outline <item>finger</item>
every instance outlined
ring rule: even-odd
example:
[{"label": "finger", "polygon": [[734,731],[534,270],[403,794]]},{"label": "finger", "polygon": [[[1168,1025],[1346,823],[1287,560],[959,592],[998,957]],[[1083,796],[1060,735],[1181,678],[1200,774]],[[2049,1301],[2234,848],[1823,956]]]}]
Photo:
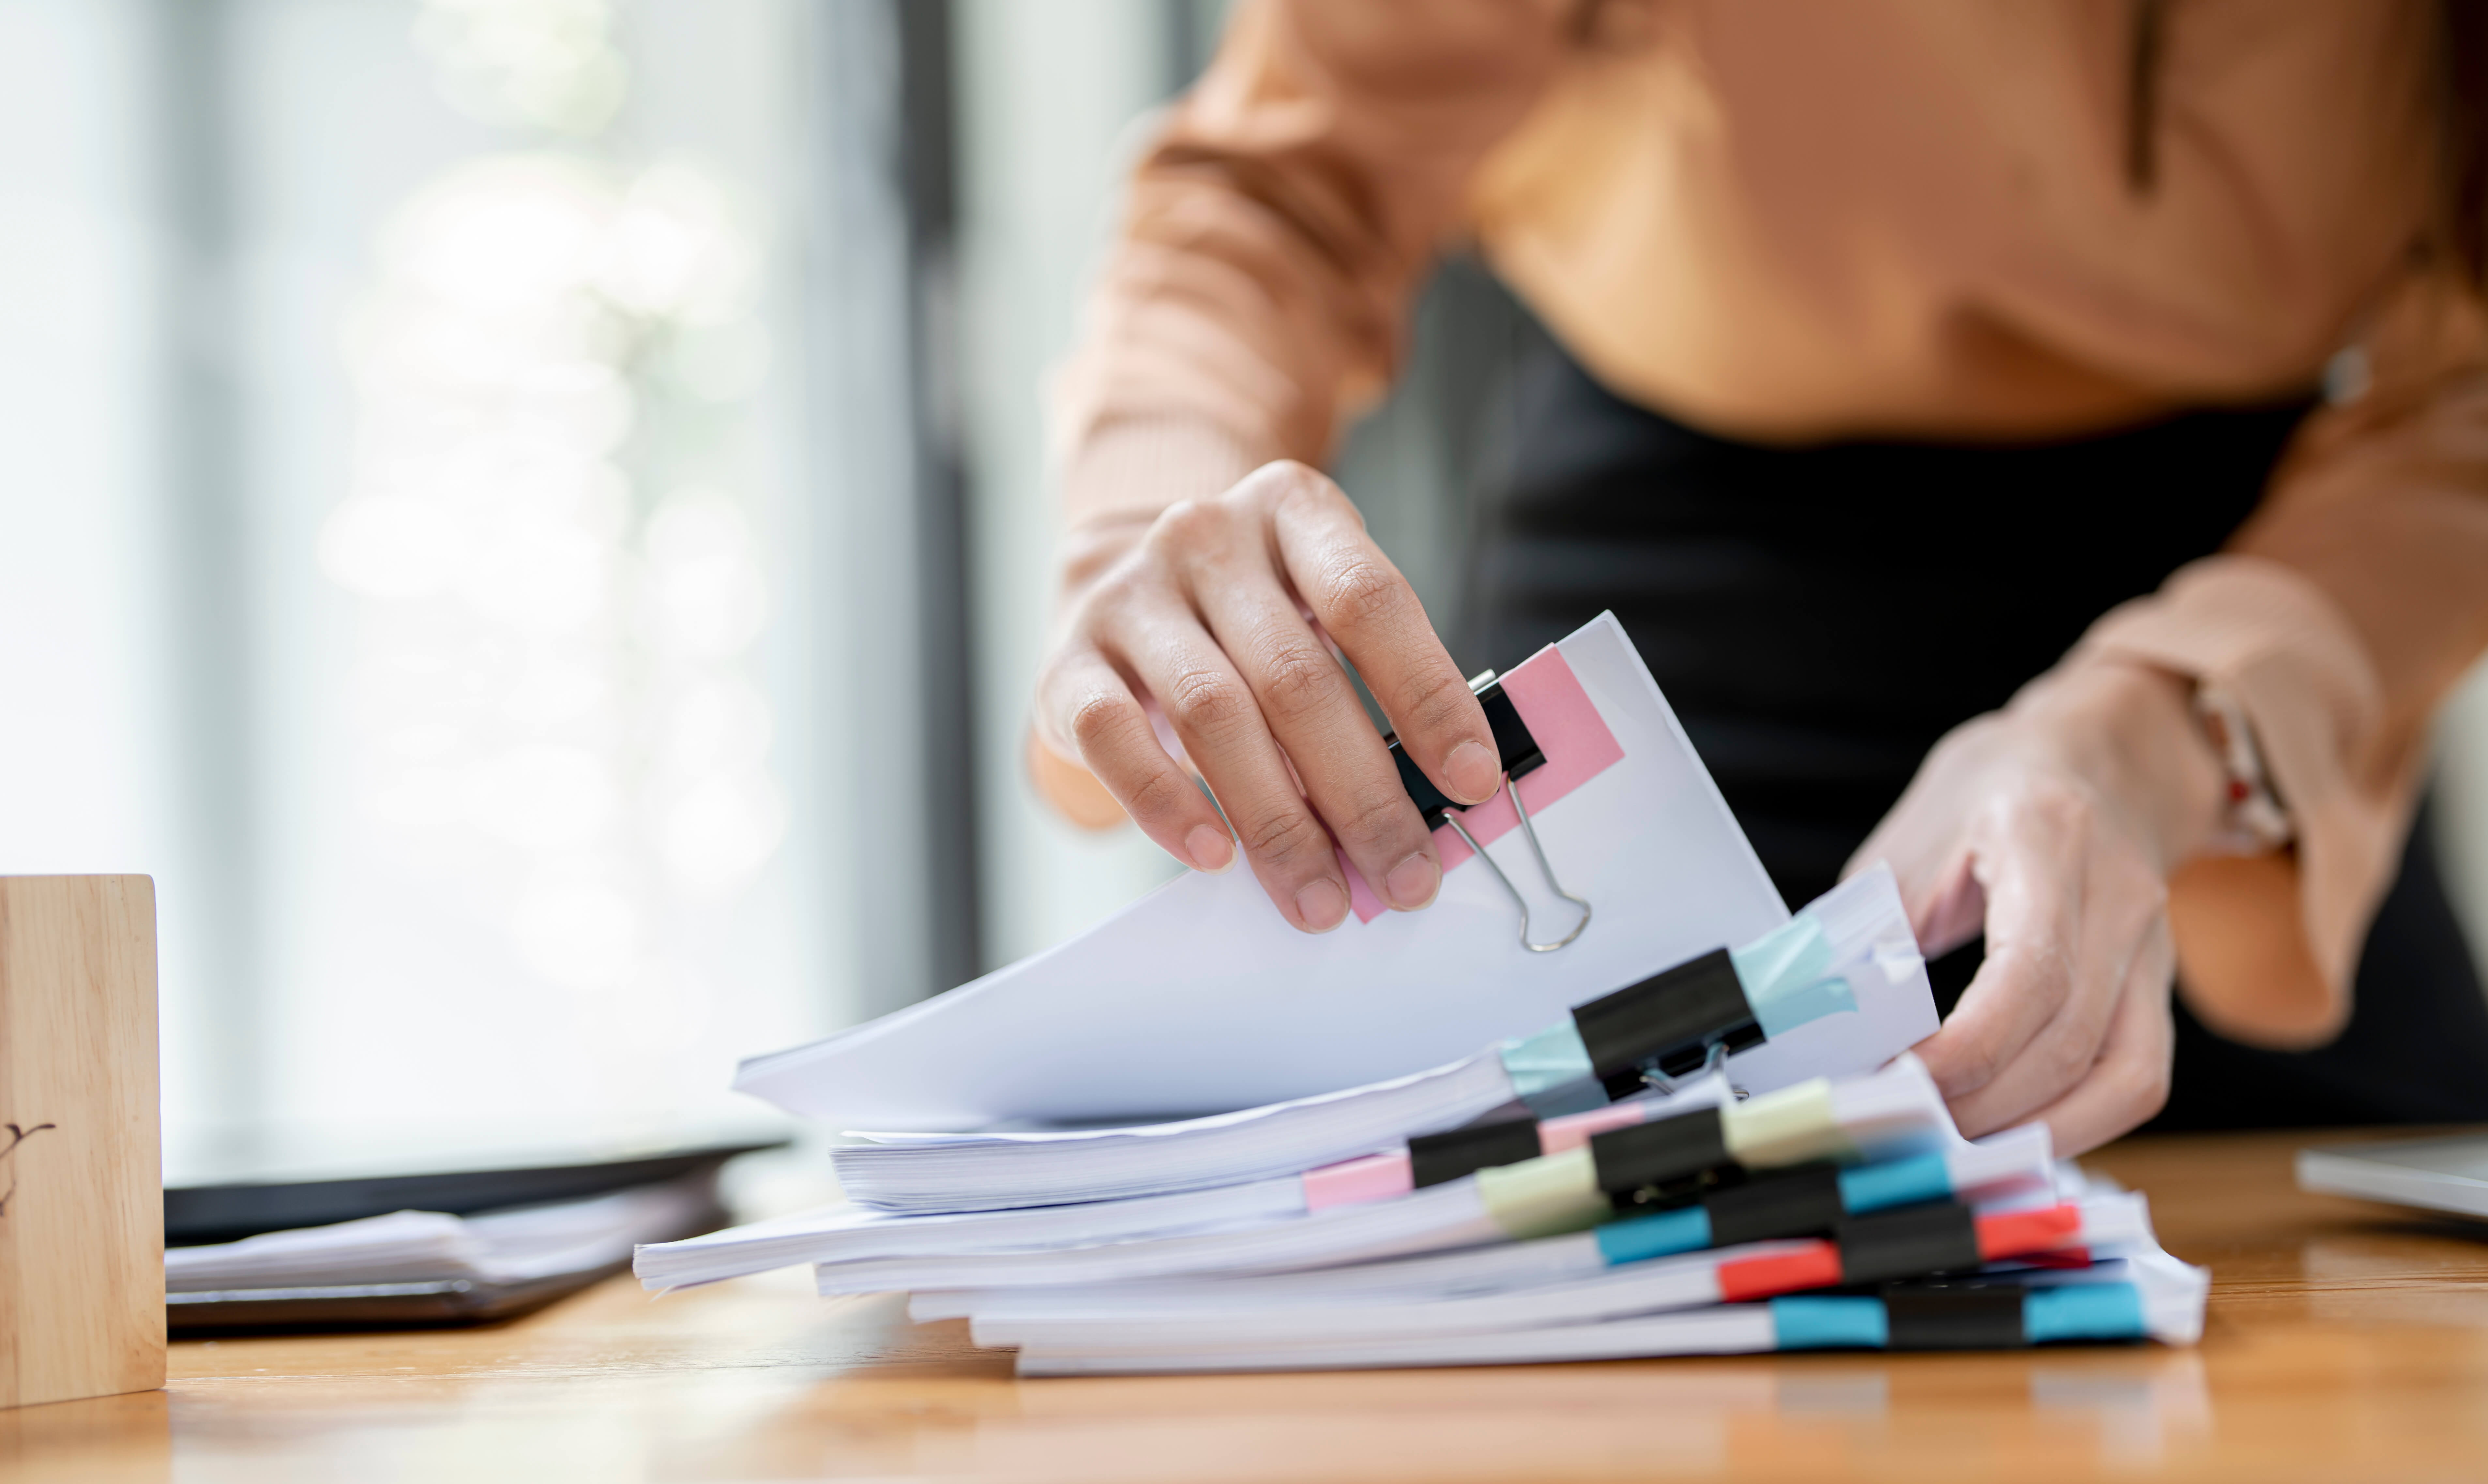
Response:
[{"label": "finger", "polygon": [[2075,948],[2067,995],[2053,1017],[1983,1086],[1953,1101],[1956,1119],[1983,1133],[2015,1124],[2067,1093],[2089,1073],[2109,1029],[2126,978],[2159,922],[2164,894],[2146,865],[2118,848],[2120,841],[2108,837],[2084,854]]},{"label": "finger", "polygon": [[1927,957],[1937,958],[1962,947],[1980,936],[1987,914],[1986,893],[1965,856],[1949,871],[1937,876],[1933,887],[1926,889],[1914,915],[1913,928]]},{"label": "finger", "polygon": [[2163,922],[2132,966],[2101,1053],[2089,1075],[2072,1091],[2036,1114],[2050,1126],[2054,1149],[2062,1156],[2079,1155],[2134,1129],[2153,1116],[2166,1103],[2172,1068],[2173,1027],[2168,996],[2174,963],[2172,942]]},{"label": "finger", "polygon": [[1194,868],[1214,873],[1232,867],[1237,854],[1217,809],[1161,745],[1145,711],[1122,676],[1095,649],[1081,646],[1056,661],[1039,681],[1037,748],[1059,754],[1067,748],[1150,840]]},{"label": "finger", "polygon": [[1106,640],[1107,657],[1131,673],[1153,698],[1231,823],[1255,874],[1283,915],[1305,932],[1327,932],[1344,920],[1350,900],[1330,834],[1309,804],[1245,681],[1195,615],[1171,598]]},{"label": "finger", "polygon": [[1882,860],[1890,865],[1920,947],[1929,958],[1939,957],[1980,936],[1985,915],[1985,899],[1964,842],[1966,824],[1960,776],[1974,770],[1974,759],[1993,736],[1993,717],[1982,717],[1957,728],[1933,748],[1900,798],[1843,868],[1844,880]]},{"label": "finger", "polygon": [[1030,778],[1039,794],[1067,821],[1085,829],[1104,830],[1132,822],[1132,817],[1088,768],[1042,740],[1040,727],[1031,726],[1026,742],[1026,758]]},{"label": "finger", "polygon": [[1948,1021],[1917,1050],[1948,1100],[1960,1100],[1990,1084],[2055,1016],[2072,994],[2078,946],[2080,830],[2077,823],[2040,817],[2050,811],[2010,802],[1995,806],[2005,817],[1987,822],[1973,853],[1973,868],[1987,896],[1986,958]]},{"label": "finger", "polygon": [[1346,674],[1276,581],[1238,581],[1229,567],[1212,579],[1192,584],[1192,595],[1212,634],[1251,686],[1267,724],[1291,763],[1314,806],[1355,866],[1394,909],[1416,910],[1430,905],[1440,887],[1441,868],[1436,847]]},{"label": "finger", "polygon": [[1261,476],[1282,484],[1274,495],[1273,525],[1279,562],[1317,622],[1353,663],[1384,712],[1410,759],[1452,799],[1468,804],[1483,802],[1500,786],[1501,765],[1484,714],[1428,621],[1411,586],[1367,534],[1356,510],[1333,482],[1303,465],[1280,463]]}]

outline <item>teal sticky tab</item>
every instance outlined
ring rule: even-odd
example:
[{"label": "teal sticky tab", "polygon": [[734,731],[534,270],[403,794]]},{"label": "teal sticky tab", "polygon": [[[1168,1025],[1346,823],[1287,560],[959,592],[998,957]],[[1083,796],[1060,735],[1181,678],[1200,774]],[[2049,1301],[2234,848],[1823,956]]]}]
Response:
[{"label": "teal sticky tab", "polygon": [[1602,1082],[1594,1078],[1584,1078],[1534,1092],[1523,1100],[1531,1112],[1541,1120],[1557,1118],[1605,1107],[1612,1102]]},{"label": "teal sticky tab", "polygon": [[2140,1291],[2131,1283],[2076,1283],[2034,1288],[2025,1297],[2023,1310],[2025,1339],[2032,1344],[2068,1340],[2139,1339],[2149,1335]]},{"label": "teal sticky tab", "polygon": [[1611,1266],[1708,1248],[1711,1244],[1710,1224],[1707,1211],[1698,1205],[1661,1212],[1601,1226],[1595,1234],[1603,1262]]},{"label": "teal sticky tab", "polygon": [[1855,994],[1845,978],[1831,973],[1832,945],[1818,921],[1802,914],[1743,948],[1730,950],[1730,958],[1759,1024],[1767,1038],[1833,1013],[1857,1010]]},{"label": "teal sticky tab", "polygon": [[1591,1060],[1574,1023],[1569,1018],[1536,1033],[1503,1043],[1499,1053],[1517,1096],[1539,1110],[1538,1100],[1571,1084],[1595,1080]]},{"label": "teal sticky tab", "polygon": [[1829,972],[1832,948],[1818,920],[1800,914],[1749,944],[1730,950],[1731,959],[1749,998],[1758,1003],[1778,988],[1807,984]]},{"label": "teal sticky tab", "polygon": [[1888,1342],[1888,1318],[1880,1299],[1850,1296],[1800,1296],[1769,1300],[1778,1348],[1783,1350],[1843,1347],[1884,1348]]},{"label": "teal sticky tab", "polygon": [[1951,1194],[1947,1162],[1937,1152],[1904,1159],[1861,1165],[1842,1170],[1837,1177],[1844,1207],[1852,1216],[1908,1204],[1948,1198]]},{"label": "teal sticky tab", "polygon": [[1754,1005],[1756,1020],[1767,1037],[1776,1037],[1795,1027],[1835,1013],[1858,1011],[1858,1005],[1853,989],[1845,977],[1834,975],[1781,993]]}]

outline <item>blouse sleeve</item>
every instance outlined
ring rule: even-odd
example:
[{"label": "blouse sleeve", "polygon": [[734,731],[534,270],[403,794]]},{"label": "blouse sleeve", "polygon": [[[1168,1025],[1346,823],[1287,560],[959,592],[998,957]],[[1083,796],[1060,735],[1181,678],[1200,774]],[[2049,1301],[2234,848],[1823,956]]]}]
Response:
[{"label": "blouse sleeve", "polygon": [[2393,879],[2426,761],[2430,723],[2439,704],[2488,645],[2488,342],[2477,298],[2437,276],[2414,279],[2393,295],[2361,348],[2366,385],[2309,417],[2285,457],[2263,505],[2223,553],[2183,569],[2157,594],[2112,610],[2086,636],[2076,657],[2124,657],[2219,685],[2238,700],[2253,726],[2273,785],[2296,823],[2295,846],[2284,854],[2195,861],[2172,882],[2170,912],[2188,1002],[2213,1027],[2248,1039],[2294,1045],[2329,1037],[2349,1015],[2351,980],[2376,908]]},{"label": "blouse sleeve", "polygon": [[1466,184],[1479,160],[1528,110],[1558,64],[1569,0],[1246,0],[1204,78],[1173,111],[1131,179],[1125,216],[1091,299],[1083,337],[1056,381],[1053,422],[1073,522],[1150,516],[1178,497],[1213,492],[1271,459],[1324,460],[1343,411],[1378,394],[1395,371],[1408,297],[1444,239],[1459,227]]}]

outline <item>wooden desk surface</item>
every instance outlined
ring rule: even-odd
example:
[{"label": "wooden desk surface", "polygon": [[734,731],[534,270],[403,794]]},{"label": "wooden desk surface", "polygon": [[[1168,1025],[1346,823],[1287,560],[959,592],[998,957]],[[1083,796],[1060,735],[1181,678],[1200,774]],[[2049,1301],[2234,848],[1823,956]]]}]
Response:
[{"label": "wooden desk surface", "polygon": [[1013,1381],[1006,1358],[971,1349],[962,1323],[912,1328],[894,1299],[819,1302],[799,1270],[652,1301],[621,1279],[524,1321],[475,1331],[185,1342],[175,1346],[167,1391],[0,1413],[0,1478],[146,1480],[667,1480],[921,1477],[1069,1480],[1579,1480],[1652,1476],[1943,1480],[2171,1477],[2236,1480],[2488,1478],[2488,1237],[2293,1190],[2288,1162],[2298,1135],[2135,1140],[2093,1162],[2151,1196],[2165,1245],[2215,1272],[2207,1336],[2200,1349],[2110,1348],[1970,1355],[1828,1355],[1340,1375]]}]

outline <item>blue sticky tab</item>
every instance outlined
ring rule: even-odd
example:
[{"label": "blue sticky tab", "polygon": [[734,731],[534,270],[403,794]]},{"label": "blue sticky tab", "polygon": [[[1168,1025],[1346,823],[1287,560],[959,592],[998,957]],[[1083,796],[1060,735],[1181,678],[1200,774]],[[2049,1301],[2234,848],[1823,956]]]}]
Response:
[{"label": "blue sticky tab", "polygon": [[1884,1348],[1888,1342],[1888,1319],[1881,1300],[1869,1297],[1833,1297],[1812,1296],[1780,1298],[1769,1301],[1778,1348],[1783,1350],[1843,1347]]},{"label": "blue sticky tab", "polygon": [[2139,1339],[2149,1335],[2140,1291],[2131,1283],[2073,1283],[2034,1288],[2025,1296],[2023,1317],[2025,1338],[2031,1344],[2067,1340]]},{"label": "blue sticky tab", "polygon": [[1656,1213],[1601,1226],[1596,1230],[1597,1245],[1605,1263],[1610,1266],[1703,1249],[1712,1245],[1709,1213],[1698,1205]]},{"label": "blue sticky tab", "polygon": [[1597,1084],[1590,1058],[1575,1024],[1568,1018],[1536,1033],[1503,1043],[1499,1054],[1518,1097],[1542,1116],[1559,1116],[1539,1105],[1551,1095],[1562,1094],[1558,1101],[1570,1104],[1575,1083]]},{"label": "blue sticky tab", "polygon": [[1846,979],[1831,973],[1832,945],[1816,919],[1801,914],[1753,943],[1730,951],[1730,958],[1756,1020],[1767,1037],[1774,1037],[1831,1013],[1857,1011],[1855,994]]},{"label": "blue sticky tab", "polygon": [[1931,1153],[1898,1160],[1867,1164],[1842,1170],[1837,1177],[1844,1208],[1853,1215],[1904,1205],[1948,1198],[1952,1193],[1947,1163],[1940,1154]]}]

